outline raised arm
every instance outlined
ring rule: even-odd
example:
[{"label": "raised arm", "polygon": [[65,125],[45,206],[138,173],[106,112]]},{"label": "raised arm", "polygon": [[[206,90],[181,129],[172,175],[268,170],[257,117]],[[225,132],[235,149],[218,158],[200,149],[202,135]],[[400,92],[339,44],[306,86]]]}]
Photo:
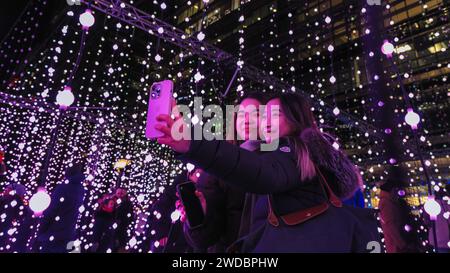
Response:
[{"label": "raised arm", "polygon": [[287,191],[300,186],[300,174],[296,164],[294,149],[288,146],[285,141],[281,141],[278,149],[272,152],[261,153],[248,151],[225,141],[215,140],[210,141],[202,140],[192,140],[189,149],[186,153],[178,155],[178,158],[183,161],[192,163],[201,168],[206,172],[219,178],[225,182],[241,188],[247,192],[262,194],[278,193]]}]

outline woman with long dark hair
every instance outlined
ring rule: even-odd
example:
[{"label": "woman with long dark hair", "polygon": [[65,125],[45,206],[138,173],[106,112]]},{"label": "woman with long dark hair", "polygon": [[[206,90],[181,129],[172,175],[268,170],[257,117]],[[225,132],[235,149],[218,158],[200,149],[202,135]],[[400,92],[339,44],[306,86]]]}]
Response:
[{"label": "woman with long dark hair", "polygon": [[[204,171],[195,185],[198,190],[198,194],[202,201],[206,210],[204,223],[201,227],[191,230],[187,224],[184,225],[185,235],[191,245],[201,252],[206,252],[218,253],[225,252],[228,247],[239,237],[239,232],[241,224],[242,212],[248,208],[244,206],[246,198],[246,194],[241,188],[228,184],[213,176]],[[227,125],[227,141],[248,150],[254,151],[258,149],[260,140],[250,138],[252,130],[257,137],[259,128],[260,120],[259,106],[263,105],[267,102],[268,96],[264,93],[249,92],[237,100],[236,104],[237,112],[233,114],[232,124]],[[180,210],[185,210],[181,205]],[[228,130],[231,126],[234,130]]]},{"label": "woman with long dark hair", "polygon": [[[169,146],[178,153],[181,160],[190,162],[227,183],[236,186],[249,193],[256,194],[249,220],[248,235],[239,240],[231,249],[242,252],[367,252],[371,250],[379,251],[378,232],[372,215],[364,210],[352,208],[343,208],[341,200],[351,196],[358,187],[361,180],[356,168],[342,152],[334,148],[330,139],[318,129],[310,107],[305,99],[295,94],[282,94],[273,98],[268,102],[263,120],[267,124],[263,133],[268,144],[279,143],[276,150],[259,153],[251,152],[232,145],[224,141],[188,140],[175,141],[170,134],[170,129],[174,121],[168,116],[159,116],[159,120],[164,121],[168,126],[157,125],[156,128],[166,134],[157,141]],[[251,224],[263,222],[263,224],[255,227]]]}]

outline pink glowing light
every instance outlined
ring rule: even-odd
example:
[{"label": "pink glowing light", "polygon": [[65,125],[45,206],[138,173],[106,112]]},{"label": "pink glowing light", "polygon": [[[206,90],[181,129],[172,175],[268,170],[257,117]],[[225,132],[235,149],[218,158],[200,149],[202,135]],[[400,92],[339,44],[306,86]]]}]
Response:
[{"label": "pink glowing light", "polygon": [[431,219],[434,220],[436,220],[437,214],[438,216],[441,212],[441,207],[438,202],[434,199],[434,196],[428,196],[428,198],[424,205],[424,210],[429,214]]},{"label": "pink glowing light", "polygon": [[392,57],[392,55],[394,51],[394,45],[387,40],[384,40],[384,42],[381,48],[382,53],[389,57]]},{"label": "pink glowing light", "polygon": [[92,14],[91,10],[87,9],[86,10],[86,11],[79,16],[79,21],[83,28],[84,29],[89,29],[95,22],[95,18]]},{"label": "pink glowing light", "polygon": [[417,129],[417,125],[419,124],[420,120],[420,116],[416,113],[410,108],[408,108],[408,112],[405,117],[405,122],[413,128],[411,129]]},{"label": "pink glowing light", "polygon": [[30,198],[29,202],[29,206],[32,211],[36,214],[40,214],[44,212],[49,206],[51,201],[50,197],[46,191],[42,189],[40,189]]},{"label": "pink glowing light", "polygon": [[73,104],[73,103],[75,99],[70,86],[65,86],[63,91],[58,92],[56,99],[56,103],[62,107],[68,107]]}]

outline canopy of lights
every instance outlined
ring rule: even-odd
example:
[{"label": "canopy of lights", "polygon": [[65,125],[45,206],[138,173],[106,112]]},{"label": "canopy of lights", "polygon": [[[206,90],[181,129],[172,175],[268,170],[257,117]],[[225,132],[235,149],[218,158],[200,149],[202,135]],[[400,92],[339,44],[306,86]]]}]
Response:
[{"label": "canopy of lights", "polygon": [[[127,250],[134,252],[149,252],[155,230],[148,230],[149,222],[165,218],[178,221],[179,214],[163,215],[152,207],[178,174],[192,167],[175,160],[171,149],[145,138],[148,92],[153,82],[170,79],[175,83],[174,98],[192,108],[194,96],[201,96],[204,104],[229,105],[249,91],[268,92],[298,92],[310,100],[321,128],[337,137],[334,148],[345,150],[359,168],[365,184],[364,194],[366,207],[377,208],[381,184],[390,179],[398,180],[403,189],[399,194],[407,203],[416,222],[424,215],[446,214],[434,200],[434,192],[444,192],[449,179],[449,104],[448,77],[450,70],[448,45],[449,11],[443,1],[288,1],[257,1],[253,0],[213,1],[68,0],[64,1],[41,0],[30,1],[2,41],[0,49],[0,149],[4,154],[7,171],[0,188],[14,182],[26,187],[25,199],[37,218],[50,205],[49,196],[57,185],[64,181],[64,170],[76,161],[86,163],[86,195],[78,217],[76,247],[85,252],[92,246],[94,215],[98,199],[118,186],[126,188],[133,204],[134,219],[128,228]],[[404,228],[423,235],[423,245],[428,244],[427,227],[412,223]],[[20,220],[5,235],[12,242],[19,232]],[[39,224],[29,226],[34,233],[29,237],[30,247]],[[4,243],[0,251],[13,251],[11,243]]]}]

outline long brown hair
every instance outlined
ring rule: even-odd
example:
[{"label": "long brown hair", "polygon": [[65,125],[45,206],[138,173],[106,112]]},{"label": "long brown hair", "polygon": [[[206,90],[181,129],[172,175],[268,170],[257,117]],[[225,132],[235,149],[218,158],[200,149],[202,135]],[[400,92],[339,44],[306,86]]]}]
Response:
[{"label": "long brown hair", "polygon": [[297,156],[297,165],[301,172],[301,181],[309,180],[316,176],[316,171],[307,146],[301,139],[301,133],[306,129],[310,129],[319,131],[314,115],[311,110],[311,107],[308,100],[298,94],[292,93],[283,93],[282,94],[274,95],[271,99],[280,99],[280,107],[287,119],[293,129],[292,133],[288,136],[286,136],[290,144],[293,145]]}]

